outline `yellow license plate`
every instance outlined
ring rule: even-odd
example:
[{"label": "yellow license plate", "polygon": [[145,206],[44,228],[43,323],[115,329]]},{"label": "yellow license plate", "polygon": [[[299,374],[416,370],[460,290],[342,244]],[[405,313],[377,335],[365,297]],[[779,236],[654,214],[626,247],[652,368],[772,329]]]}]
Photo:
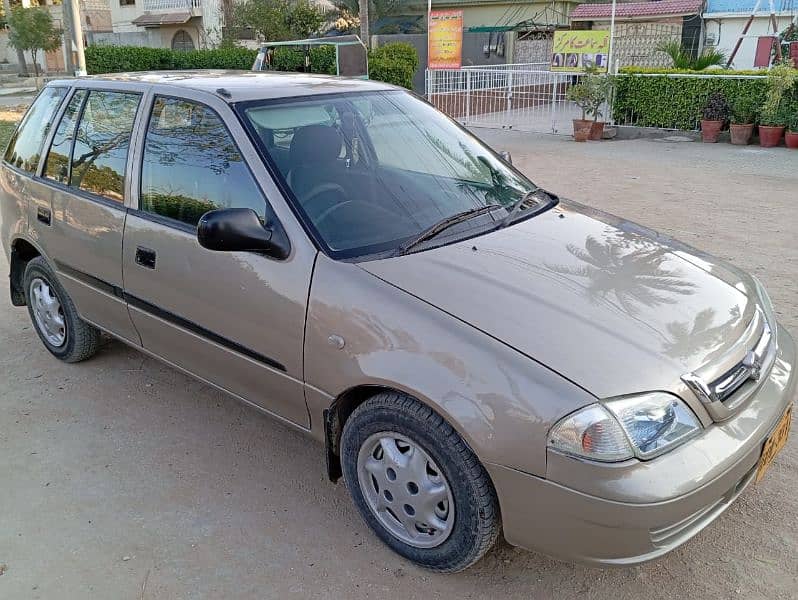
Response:
[{"label": "yellow license plate", "polygon": [[766,442],[759,462],[756,478],[756,482],[760,481],[778,453],[786,444],[790,430],[792,413],[792,405],[786,412]]}]

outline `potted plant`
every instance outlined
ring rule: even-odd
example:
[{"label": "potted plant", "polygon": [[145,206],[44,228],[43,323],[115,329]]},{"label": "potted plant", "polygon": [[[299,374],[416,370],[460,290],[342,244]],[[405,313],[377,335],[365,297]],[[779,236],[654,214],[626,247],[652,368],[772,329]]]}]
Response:
[{"label": "potted plant", "polygon": [[591,79],[590,83],[593,93],[593,101],[587,110],[587,116],[592,117],[589,139],[593,141],[601,141],[603,137],[605,125],[605,121],[599,121],[599,118],[603,116],[602,107],[609,102],[613,84],[611,75],[598,75],[590,71],[587,77]]},{"label": "potted plant", "polygon": [[798,102],[793,104],[792,108],[791,108],[789,117],[787,121],[787,130],[785,134],[785,143],[788,148],[793,149],[798,149]]},{"label": "potted plant", "polygon": [[722,91],[714,91],[709,96],[703,109],[701,125],[702,141],[705,143],[717,143],[719,135],[729,117],[731,110],[728,102]]},{"label": "potted plant", "polygon": [[592,122],[586,118],[588,111],[593,104],[592,95],[592,91],[588,81],[584,79],[578,83],[571,85],[567,91],[566,95],[567,99],[577,105],[582,110],[582,119],[573,119],[573,135],[576,142],[586,142],[590,135]]},{"label": "potted plant", "polygon": [[767,100],[760,113],[758,130],[759,130],[760,147],[774,147],[779,145],[784,134],[786,127],[788,116],[781,102],[773,106],[769,106]]},{"label": "potted plant", "polygon": [[731,143],[737,145],[748,145],[752,137],[756,119],[757,105],[754,99],[749,96],[739,96],[732,104],[732,110],[730,128]]},{"label": "potted plant", "polygon": [[784,61],[775,65],[769,70],[766,97],[760,111],[760,123],[759,127],[760,147],[771,147],[778,146],[784,133],[785,127],[790,117],[790,108],[785,101],[785,95],[792,90],[798,79],[798,71],[795,70],[790,62]]}]

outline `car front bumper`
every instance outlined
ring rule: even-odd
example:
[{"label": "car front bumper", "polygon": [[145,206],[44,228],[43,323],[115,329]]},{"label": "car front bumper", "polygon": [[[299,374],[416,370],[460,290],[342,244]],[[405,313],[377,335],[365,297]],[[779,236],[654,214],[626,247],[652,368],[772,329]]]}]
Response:
[{"label": "car front bumper", "polygon": [[796,397],[798,380],[795,343],[785,329],[780,328],[777,360],[767,379],[753,398],[732,419],[709,426],[701,436],[651,461],[629,461],[615,465],[602,465],[551,453],[546,479],[495,464],[486,465],[498,493],[505,537],[509,543],[566,560],[606,566],[628,566],[655,559],[683,544],[719,516],[755,478],[764,443]]}]

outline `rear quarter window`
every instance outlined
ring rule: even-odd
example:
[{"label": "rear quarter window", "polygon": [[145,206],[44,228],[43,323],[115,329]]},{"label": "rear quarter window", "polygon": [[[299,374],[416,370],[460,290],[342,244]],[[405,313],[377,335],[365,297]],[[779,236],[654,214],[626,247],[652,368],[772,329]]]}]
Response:
[{"label": "rear quarter window", "polygon": [[68,88],[60,87],[48,87],[43,90],[36,99],[17,130],[11,138],[4,157],[5,161],[17,168],[30,173],[35,172],[41,155],[43,143],[48,133],[59,106],[66,95]]}]

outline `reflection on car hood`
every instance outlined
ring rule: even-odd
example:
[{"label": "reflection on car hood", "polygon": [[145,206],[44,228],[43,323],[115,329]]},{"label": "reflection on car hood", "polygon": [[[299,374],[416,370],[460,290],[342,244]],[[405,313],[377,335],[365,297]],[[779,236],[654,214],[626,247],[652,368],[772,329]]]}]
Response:
[{"label": "reflection on car hood", "polygon": [[559,206],[533,218],[477,238],[397,258],[361,263],[363,269],[498,339],[556,371],[600,397],[671,388],[681,375],[702,366],[725,353],[742,335],[756,308],[756,294],[750,277],[694,249],[638,225],[565,200]]}]

